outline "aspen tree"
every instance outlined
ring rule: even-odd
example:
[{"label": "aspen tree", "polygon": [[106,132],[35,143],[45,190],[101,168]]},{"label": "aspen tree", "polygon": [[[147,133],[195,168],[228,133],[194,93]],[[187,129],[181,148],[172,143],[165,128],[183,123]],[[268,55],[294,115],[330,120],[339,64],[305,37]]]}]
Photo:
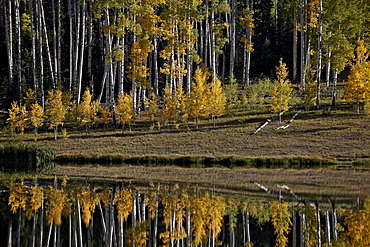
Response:
[{"label": "aspen tree", "polygon": [[24,131],[27,125],[28,115],[25,105],[19,107],[17,102],[13,102],[11,105],[11,109],[9,109],[9,111],[10,127],[11,131],[19,131],[22,135]]},{"label": "aspen tree", "polygon": [[207,81],[211,75],[211,74],[207,69],[203,67],[204,68],[198,68],[195,72],[193,77],[192,90],[190,93],[190,97],[188,97],[189,111],[189,115],[195,118],[195,123],[197,130],[199,126],[198,122],[200,117],[204,117],[209,114],[208,109],[208,93],[209,87],[208,89]]},{"label": "aspen tree", "polygon": [[245,86],[249,86],[250,77],[249,73],[251,60],[251,54],[253,51],[252,34],[253,36],[253,28],[255,28],[253,16],[254,12],[251,8],[247,7],[243,10],[243,17],[240,17],[241,22],[241,26],[245,29],[245,35],[242,36],[240,40],[242,42],[244,50],[243,63],[243,72],[242,85]]},{"label": "aspen tree", "polygon": [[110,112],[108,107],[107,106],[103,106],[101,112],[101,114],[99,120],[104,125],[104,129],[106,129],[108,124],[112,121],[111,112]]},{"label": "aspen tree", "polygon": [[118,124],[122,124],[122,135],[124,131],[124,126],[127,122],[127,124],[131,123],[132,119],[134,115],[133,102],[132,95],[121,92],[118,97],[116,106],[115,107],[114,111],[116,118],[116,120]]},{"label": "aspen tree", "polygon": [[93,213],[95,212],[95,208],[98,203],[98,197],[94,190],[86,188],[82,188],[77,197],[80,203],[80,207],[82,212],[82,219],[86,227],[88,227],[92,218]]},{"label": "aspen tree", "polygon": [[288,239],[287,235],[288,235],[291,229],[292,222],[291,221],[291,215],[289,212],[289,203],[285,202],[274,201],[270,203],[271,209],[271,222],[274,227],[274,234],[276,235],[275,246],[278,247],[283,247],[288,245]]},{"label": "aspen tree", "polygon": [[126,231],[125,236],[127,240],[127,243],[129,247],[143,247],[147,246],[146,243],[149,239],[147,236],[149,235],[149,231],[148,230],[149,226],[148,221],[141,221],[136,223],[136,227],[131,227]]},{"label": "aspen tree", "polygon": [[[279,66],[276,69],[277,78],[274,82],[274,86],[272,95],[273,97],[271,109],[271,111],[276,113],[280,113],[283,111],[287,111],[290,108],[288,102],[290,100],[291,96],[292,89],[288,79],[286,79],[288,75],[288,70],[287,72],[286,64],[282,62],[282,57],[279,62]],[[281,113],[280,115],[279,121],[281,122]]]},{"label": "aspen tree", "polygon": [[121,188],[123,189],[117,189],[114,195],[114,199],[113,202],[116,207],[118,215],[117,216],[119,222],[125,222],[128,218],[132,211],[132,207],[133,195],[131,191]]},{"label": "aspen tree", "polygon": [[89,89],[87,88],[84,93],[82,97],[82,102],[78,105],[77,112],[78,110],[78,115],[77,119],[81,124],[85,125],[86,132],[86,136],[88,133],[88,129],[94,124],[97,108],[97,103],[94,101],[92,101],[92,96]]},{"label": "aspen tree", "polygon": [[53,224],[57,225],[61,225],[62,223],[62,213],[66,205],[68,199],[67,198],[67,194],[64,190],[62,187],[62,189],[58,189],[52,186],[48,186],[45,192],[46,209],[46,217],[47,223],[50,227]]},{"label": "aspen tree", "polygon": [[36,141],[38,137],[38,129],[41,125],[42,126],[44,119],[44,110],[41,105],[37,104],[39,103],[35,103],[31,105],[29,114],[30,120],[30,121],[34,127],[34,131],[35,139]]},{"label": "aspen tree", "polygon": [[209,84],[210,87],[208,99],[209,101],[208,108],[209,106],[209,111],[212,117],[213,121],[213,125],[215,126],[215,118],[224,114],[226,102],[226,96],[224,91],[222,87],[220,79],[217,77],[215,78],[214,78],[212,83]]},{"label": "aspen tree", "polygon": [[46,110],[45,114],[47,119],[49,122],[49,127],[50,129],[54,129],[54,137],[56,141],[57,139],[58,126],[61,125],[63,126],[65,117],[67,112],[66,106],[63,102],[63,98],[62,91],[58,89],[54,89],[49,91],[48,90],[48,95],[46,103]]},{"label": "aspen tree", "polygon": [[27,198],[28,198],[27,194],[26,185],[25,187],[23,180],[22,182],[11,185],[9,189],[10,189],[10,194],[8,200],[8,205],[11,207],[10,210],[14,215],[18,210],[19,208],[23,210],[27,209],[26,208]]},{"label": "aspen tree", "polygon": [[344,219],[344,224],[348,230],[344,233],[349,237],[349,246],[354,247],[364,247],[370,245],[370,235],[368,234],[370,230],[370,211],[368,205],[369,201],[366,199],[365,206],[363,209],[356,210],[352,209],[344,213],[345,218]]},{"label": "aspen tree", "polygon": [[345,88],[345,94],[344,98],[348,100],[353,101],[357,103],[357,114],[359,114],[360,108],[360,103],[362,103],[370,101],[370,63],[368,60],[370,53],[365,45],[364,40],[359,40],[353,56],[353,61],[350,65],[350,72],[348,76],[348,82]]},{"label": "aspen tree", "polygon": [[152,92],[150,95],[150,98],[147,99],[147,103],[148,107],[146,110],[148,111],[148,115],[151,120],[153,123],[153,128],[154,126],[154,120],[157,113],[158,115],[159,110],[158,105],[159,101],[158,98],[155,93]]}]

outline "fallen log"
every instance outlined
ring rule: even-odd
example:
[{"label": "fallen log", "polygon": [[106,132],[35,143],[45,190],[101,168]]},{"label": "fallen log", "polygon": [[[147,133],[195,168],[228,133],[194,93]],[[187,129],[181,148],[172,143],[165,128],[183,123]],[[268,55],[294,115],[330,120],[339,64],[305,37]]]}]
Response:
[{"label": "fallen log", "polygon": [[279,118],[284,112],[283,110],[282,112],[281,112],[277,115],[271,118],[266,120],[266,122],[265,122],[256,129],[252,134],[255,134],[263,128],[272,121],[273,121]]},{"label": "fallen log", "polygon": [[285,123],[286,125],[278,127],[277,130],[281,129],[285,129],[289,127],[290,127],[290,123],[294,122],[293,121],[301,111],[300,109],[299,111],[297,111],[289,121]]}]

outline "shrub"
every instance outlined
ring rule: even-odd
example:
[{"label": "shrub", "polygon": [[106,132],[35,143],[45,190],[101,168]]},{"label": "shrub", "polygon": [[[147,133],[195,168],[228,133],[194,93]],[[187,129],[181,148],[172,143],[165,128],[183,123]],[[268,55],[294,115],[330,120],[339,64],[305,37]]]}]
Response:
[{"label": "shrub", "polygon": [[0,162],[2,171],[7,172],[11,172],[18,171],[35,172],[39,173],[42,172],[49,171],[54,168],[54,164],[55,154],[53,150],[41,146],[33,145],[22,143],[5,143],[0,145]]}]

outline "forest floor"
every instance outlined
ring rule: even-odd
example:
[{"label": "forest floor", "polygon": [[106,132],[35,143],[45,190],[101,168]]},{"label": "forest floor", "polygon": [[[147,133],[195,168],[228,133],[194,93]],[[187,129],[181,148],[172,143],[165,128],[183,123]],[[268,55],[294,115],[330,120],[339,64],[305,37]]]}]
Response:
[{"label": "forest floor", "polygon": [[[120,129],[110,128],[104,132],[102,128],[95,129],[86,136],[83,127],[73,128],[66,126],[68,137],[63,139],[61,134],[56,142],[51,131],[41,131],[37,144],[54,148],[58,155],[95,155],[99,154],[112,155],[121,154],[134,157],[146,155],[167,156],[172,155],[205,156],[220,157],[233,155],[249,157],[318,157],[330,159],[339,162],[337,167],[301,170],[289,169],[202,168],[156,167],[126,165],[109,167],[96,165],[77,166],[61,165],[52,173],[60,176],[65,175],[79,180],[116,181],[132,182],[136,186],[144,188],[150,183],[174,184],[178,183],[216,190],[220,193],[230,193],[240,196],[267,198],[275,197],[279,189],[276,185],[287,185],[300,197],[324,200],[352,200],[369,196],[370,186],[370,168],[366,168],[370,161],[370,144],[369,117],[363,114],[358,115],[351,105],[312,111],[301,111],[287,129],[278,129],[297,112],[292,110],[284,114],[282,124],[277,120],[271,122],[257,133],[253,134],[256,129],[274,114],[265,109],[240,110],[240,108],[228,110],[227,114],[217,119],[214,127],[211,119],[202,119],[198,130],[192,124],[187,127],[174,124],[160,128],[150,128],[151,122],[143,116],[122,134]],[[34,143],[32,132],[12,137],[0,134],[0,142],[7,140],[23,141]],[[261,184],[271,189],[273,193],[268,194],[261,190],[254,182]],[[360,160],[365,161],[361,167],[347,165]],[[284,196],[292,197],[287,191]]]}]

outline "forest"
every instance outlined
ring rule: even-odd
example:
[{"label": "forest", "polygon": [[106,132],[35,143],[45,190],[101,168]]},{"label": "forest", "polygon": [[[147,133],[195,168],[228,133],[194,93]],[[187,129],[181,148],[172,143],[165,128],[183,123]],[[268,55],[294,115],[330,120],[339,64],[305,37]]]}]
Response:
[{"label": "forest", "polygon": [[[337,96],[338,75],[353,68],[352,83],[348,90],[348,99],[362,104],[368,102],[367,81],[360,71],[368,73],[367,50],[369,31],[369,4],[367,0],[341,1],[327,0],[273,0],[269,1],[251,0],[240,2],[233,0],[226,1],[216,0],[194,1],[96,0],[46,1],[36,0],[20,1],[2,0],[0,8],[0,33],[4,38],[0,44],[2,57],[0,73],[0,108],[4,113],[16,103],[19,109],[26,105],[27,93],[32,92],[35,102],[45,110],[50,91],[60,90],[69,100],[68,104],[77,106],[83,101],[84,93],[88,90],[92,100],[105,107],[112,113],[121,95],[129,95],[134,113],[149,108],[149,99],[164,103],[166,98],[193,98],[202,93],[194,93],[196,77],[215,85],[209,89],[219,96],[226,87],[239,86],[240,90],[245,91],[265,78],[277,78],[276,67],[283,63],[286,71],[281,82],[290,81],[289,87],[297,89],[306,97],[306,107],[320,105],[321,94],[328,91],[332,98],[331,104],[335,104]],[[197,109],[198,113],[190,115],[194,117],[202,116],[201,109]],[[210,103],[194,100],[197,105]],[[276,113],[287,107],[279,106]],[[217,101],[231,101],[228,97]],[[289,95],[290,91],[285,89],[285,95]],[[355,52],[356,47],[363,48]]]}]

